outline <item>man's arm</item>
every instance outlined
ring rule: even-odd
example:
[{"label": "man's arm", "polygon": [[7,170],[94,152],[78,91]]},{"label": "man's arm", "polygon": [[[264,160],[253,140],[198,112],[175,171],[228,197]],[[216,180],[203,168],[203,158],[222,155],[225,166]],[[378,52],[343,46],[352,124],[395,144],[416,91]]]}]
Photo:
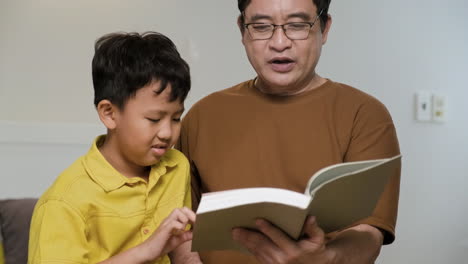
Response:
[{"label": "man's arm", "polygon": [[379,230],[369,225],[359,225],[345,230],[341,232],[330,241],[326,241],[323,230],[318,227],[314,217],[309,217],[305,223],[304,230],[306,237],[298,241],[294,241],[279,229],[270,224],[266,221],[258,220],[256,224],[261,232],[254,232],[240,228],[233,229],[233,238],[245,246],[257,259],[261,263],[270,263],[274,264],[287,263],[314,263],[321,264],[342,263],[353,264],[374,263],[379,254],[383,240],[383,236]]},{"label": "man's arm", "polygon": [[332,240],[327,243],[327,248],[335,253],[335,258],[334,263],[374,263],[380,252],[383,241],[383,235],[380,230],[372,226],[366,224],[363,224],[347,229],[341,232]]}]

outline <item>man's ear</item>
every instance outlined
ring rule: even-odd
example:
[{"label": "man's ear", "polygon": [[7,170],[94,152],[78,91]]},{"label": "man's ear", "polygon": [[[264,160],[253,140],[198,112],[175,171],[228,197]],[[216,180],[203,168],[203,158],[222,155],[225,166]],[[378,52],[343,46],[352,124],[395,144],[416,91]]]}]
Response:
[{"label": "man's ear", "polygon": [[245,45],[244,40],[244,33],[246,29],[243,24],[242,19],[242,14],[238,16],[237,23],[238,26],[241,34],[241,40],[243,45]]},{"label": "man's ear", "polygon": [[332,24],[332,18],[328,13],[328,18],[324,29],[322,33],[322,45],[323,45],[327,42],[328,34]]},{"label": "man's ear", "polygon": [[116,126],[116,116],[118,113],[118,108],[108,100],[103,100],[98,103],[97,107],[97,111],[100,119],[103,124],[108,128],[106,129],[114,129]]}]

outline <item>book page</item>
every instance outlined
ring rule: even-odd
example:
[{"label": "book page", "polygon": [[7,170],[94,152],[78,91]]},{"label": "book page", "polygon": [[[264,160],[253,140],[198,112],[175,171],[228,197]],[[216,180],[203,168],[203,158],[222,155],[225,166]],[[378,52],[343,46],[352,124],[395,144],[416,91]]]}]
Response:
[{"label": "book page", "polygon": [[250,204],[264,202],[283,204],[301,208],[307,208],[310,200],[310,197],[300,193],[284,189],[274,188],[244,188],[203,194],[202,200],[196,213],[201,213],[220,209],[233,207],[246,204]]},{"label": "book page", "polygon": [[316,187],[312,192],[312,201],[309,212],[312,215],[316,216],[316,220],[319,225],[325,232],[329,232],[341,229],[361,219],[368,217],[372,214],[379,199],[390,177],[398,174],[401,167],[401,155],[391,158],[378,161],[365,162],[370,166],[364,168],[357,166],[354,161],[351,165],[352,168],[358,168],[357,170],[345,173]]},{"label": "book page", "polygon": [[192,246],[192,250],[196,251],[211,250],[220,250],[233,249],[245,252],[243,247],[232,239],[232,229],[236,227],[241,227],[256,230],[255,220],[259,218],[263,218],[282,230],[292,238],[290,239],[296,239],[300,236],[304,222],[307,216],[308,210],[277,203],[262,202],[253,204],[243,205],[202,213],[197,213],[196,223],[194,224]]},{"label": "book page", "polygon": [[309,181],[305,190],[305,195],[312,195],[319,187],[328,182],[336,178],[343,177],[353,173],[361,171],[375,166],[390,159],[379,159],[377,160],[371,160],[351,162],[341,163],[329,166],[320,170],[313,175]]}]

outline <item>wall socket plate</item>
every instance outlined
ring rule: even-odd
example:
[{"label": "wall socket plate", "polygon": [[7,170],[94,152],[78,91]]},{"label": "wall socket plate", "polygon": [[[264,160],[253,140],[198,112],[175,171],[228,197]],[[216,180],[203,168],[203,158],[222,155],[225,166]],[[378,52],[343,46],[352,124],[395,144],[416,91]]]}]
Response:
[{"label": "wall socket plate", "polygon": [[428,91],[420,91],[416,93],[415,100],[415,116],[417,121],[426,122],[430,122],[432,119],[432,94]]},{"label": "wall socket plate", "polygon": [[423,122],[441,123],[445,122],[446,118],[446,109],[447,105],[446,98],[444,95],[436,93],[429,91],[418,91],[415,95],[415,117],[416,121]]}]

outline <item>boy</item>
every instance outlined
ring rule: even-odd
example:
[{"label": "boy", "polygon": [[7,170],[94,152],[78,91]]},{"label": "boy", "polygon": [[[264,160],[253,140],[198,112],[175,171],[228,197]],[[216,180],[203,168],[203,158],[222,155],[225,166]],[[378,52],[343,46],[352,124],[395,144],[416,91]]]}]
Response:
[{"label": "boy", "polygon": [[189,66],[181,57],[172,41],[159,33],[148,32],[143,34],[133,33],[117,33],[104,36],[97,40],[92,65],[93,82],[95,93],[94,102],[100,119],[107,129],[107,134],[97,137],[88,153],[80,158],[61,174],[37,203],[32,219],[29,246],[29,263],[169,263],[168,253],[174,263],[201,263],[197,254],[190,252],[191,234],[187,226],[195,221],[195,215],[191,210],[189,164],[183,154],[171,148],[179,137],[181,116],[184,110],[183,103],[190,88]]}]

